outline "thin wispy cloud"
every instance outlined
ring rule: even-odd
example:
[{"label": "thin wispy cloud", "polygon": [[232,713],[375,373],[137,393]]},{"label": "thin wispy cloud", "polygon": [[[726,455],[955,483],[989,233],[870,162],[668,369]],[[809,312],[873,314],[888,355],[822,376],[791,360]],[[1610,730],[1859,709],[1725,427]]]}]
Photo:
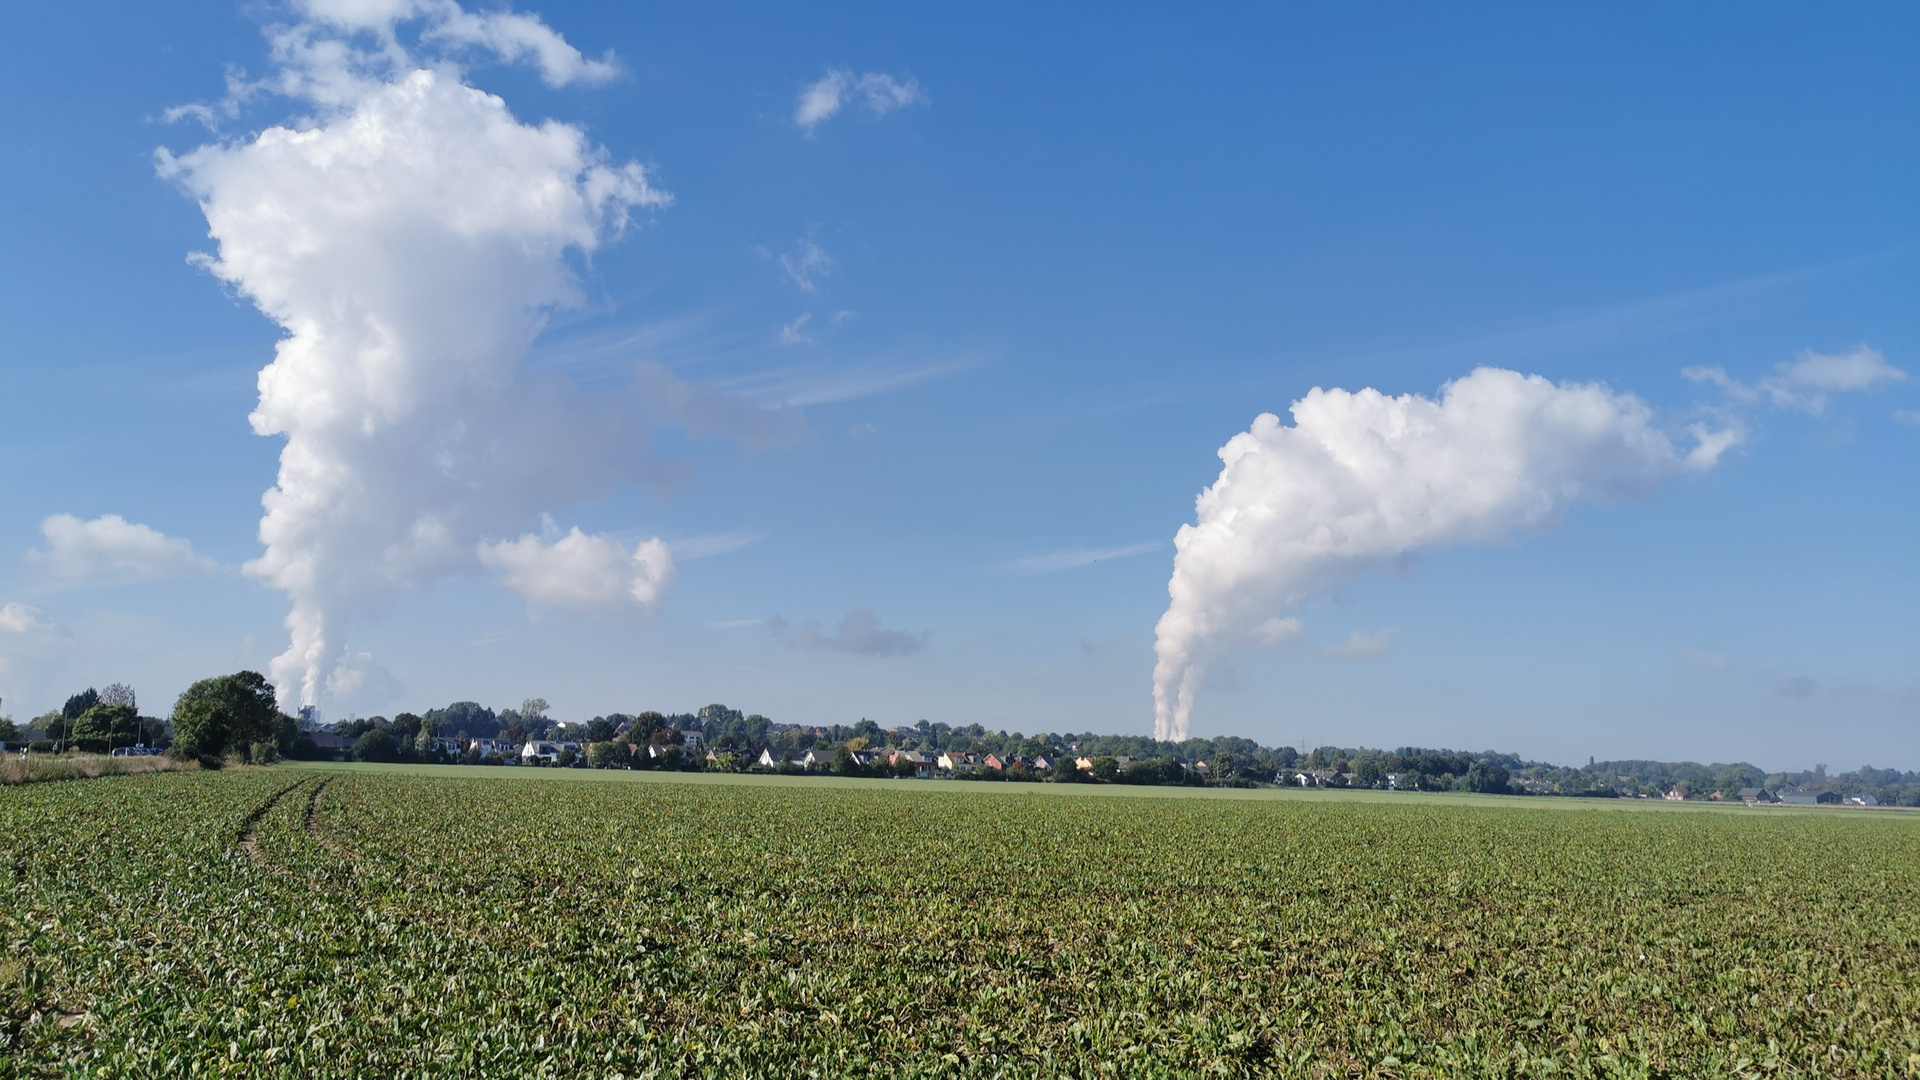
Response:
[{"label": "thin wispy cloud", "polygon": [[801,315],[789,323],[783,324],[777,339],[781,346],[790,346],[803,344],[818,345],[820,340],[809,335],[805,330],[813,315],[809,312]]},{"label": "thin wispy cloud", "polygon": [[1399,631],[1395,628],[1386,628],[1376,632],[1356,631],[1345,641],[1326,650],[1324,654],[1332,658],[1349,659],[1362,659],[1375,658],[1386,654]]},{"label": "thin wispy cloud", "polygon": [[1710,653],[1694,648],[1687,648],[1680,651],[1678,655],[1681,661],[1691,666],[1711,670],[1734,670],[1740,666],[1737,660],[1723,653]]},{"label": "thin wispy cloud", "polygon": [[1763,402],[1777,409],[1797,411],[1817,416],[1825,413],[1833,394],[1870,391],[1909,379],[1908,373],[1891,365],[1878,350],[1863,344],[1842,353],[1826,354],[1804,349],[1794,362],[1777,364],[1773,372],[1750,385],[1732,377],[1721,367],[1688,367],[1681,372],[1688,380],[1717,387],[1737,404],[1750,405]]},{"label": "thin wispy cloud", "polygon": [[778,263],[785,276],[802,291],[810,294],[819,292],[820,280],[831,273],[835,265],[834,259],[811,235],[797,240],[792,249],[778,257]]},{"label": "thin wispy cloud", "polygon": [[1102,654],[1120,650],[1139,638],[1139,631],[1129,631],[1112,637],[1101,639],[1093,639],[1081,638],[1080,645],[1082,651],[1091,654]]},{"label": "thin wispy cloud", "polygon": [[866,365],[837,369],[789,367],[777,368],[717,381],[716,385],[730,393],[750,399],[766,407],[803,407],[842,402],[876,396],[960,373],[977,365],[970,362],[939,362],[917,365]]},{"label": "thin wispy cloud", "polygon": [[1804,675],[1798,675],[1781,680],[1775,684],[1774,691],[1777,696],[1795,699],[1804,699],[1812,697],[1819,685],[1815,679]]},{"label": "thin wispy cloud", "polygon": [[1075,547],[1015,559],[999,565],[1004,572],[1025,576],[1051,574],[1077,569],[1098,563],[1148,554],[1165,548],[1165,542],[1155,540],[1120,546],[1099,548]]},{"label": "thin wispy cloud", "polygon": [[581,382],[622,381],[630,376],[637,362],[657,362],[677,370],[714,365],[769,353],[763,328],[750,328],[721,310],[706,310],[674,318],[598,329],[549,328],[529,357],[528,368],[562,372]]},{"label": "thin wispy cloud", "polygon": [[857,104],[876,118],[910,105],[927,103],[927,96],[919,83],[911,77],[899,79],[887,74],[874,72],[858,75],[846,69],[830,69],[823,77],[802,89],[795,104],[794,122],[811,137],[818,125],[833,117],[848,105]]},{"label": "thin wispy cloud", "polygon": [[871,609],[859,608],[848,611],[842,618],[836,630],[829,634],[818,620],[807,620],[790,633],[791,623],[777,614],[764,621],[771,634],[792,648],[807,651],[836,651],[875,657],[902,657],[914,655],[926,648],[932,636],[931,632],[918,632],[886,628]]},{"label": "thin wispy cloud", "polygon": [[1495,363],[1515,358],[1535,364],[1542,358],[1610,346],[1663,339],[1708,328],[1770,303],[1793,287],[1852,270],[1869,260],[1857,259],[1748,278],[1583,309],[1575,309],[1508,321],[1457,337],[1411,341],[1357,353],[1353,359],[1385,360],[1402,357],[1428,361],[1462,357],[1476,363]]}]

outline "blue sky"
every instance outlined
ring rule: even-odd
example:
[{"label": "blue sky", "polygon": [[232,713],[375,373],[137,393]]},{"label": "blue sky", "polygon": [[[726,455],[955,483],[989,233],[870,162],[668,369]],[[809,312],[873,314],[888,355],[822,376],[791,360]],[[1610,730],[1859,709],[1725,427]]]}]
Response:
[{"label": "blue sky", "polygon": [[[1670,470],[1624,499],[1572,498],[1540,522],[1342,570],[1292,600],[1256,597],[1303,628],[1272,649],[1213,644],[1191,730],[1284,743],[1498,747],[1537,757],[1745,758],[1766,766],[1920,765],[1920,588],[1913,570],[1920,484],[1920,341],[1915,341],[1917,13],[1904,6],[1409,10],[1365,5],[1164,10],[972,5],[962,10],[709,6],[683,11],[551,3],[529,8],[589,59],[613,51],[619,74],[555,87],[532,65],[405,40],[415,59],[448,61],[525,124],[568,123],[673,201],[635,207],[625,234],[565,254],[581,302],[555,311],[519,367],[593,393],[625,393],[639,361],[806,427],[797,441],[650,428],[655,453],[689,467],[590,490],[521,489],[482,544],[524,535],[536,556],[574,528],[627,552],[656,536],[672,549],[678,577],[631,611],[588,610],[515,589],[505,556],[428,572],[342,610],[327,642],[359,675],[319,698],[329,716],[545,696],[563,718],[721,701],[789,721],[979,722],[997,730],[1153,731],[1155,648],[1179,531],[1222,469],[1221,446],[1317,387],[1429,396],[1483,364],[1637,397],[1681,452],[1695,423],[1742,435],[1709,469]],[[268,665],[288,647],[289,592],[239,568],[261,555],[261,494],[274,486],[283,442],[247,425],[282,329],[189,253],[217,250],[196,200],[156,169],[155,151],[246,145],[267,127],[314,117],[313,103],[263,92],[209,127],[163,115],[276,71],[261,30],[299,12],[220,4],[40,7],[0,43],[5,209],[0,220],[0,590],[0,711],[25,718],[89,684],[131,682],[150,713],[204,674]],[[60,563],[52,516],[120,517],[192,546],[132,537],[145,562]],[[1895,373],[1812,398],[1789,366],[1864,348]],[[795,121],[803,92],[845,71],[847,104],[810,128]],[[883,115],[862,103],[866,74],[902,92]],[[1735,391],[1681,373],[1717,367]],[[402,426],[446,418],[429,399]],[[510,400],[486,422],[514,427]]]}]

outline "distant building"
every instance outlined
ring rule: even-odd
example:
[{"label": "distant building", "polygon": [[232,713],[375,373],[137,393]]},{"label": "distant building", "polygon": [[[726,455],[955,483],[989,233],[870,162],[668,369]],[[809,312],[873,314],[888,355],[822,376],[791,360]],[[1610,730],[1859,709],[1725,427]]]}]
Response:
[{"label": "distant building", "polygon": [[565,741],[534,740],[527,743],[521,748],[521,759],[523,764],[532,764],[537,763],[554,764],[564,751],[571,750],[578,754],[580,749],[579,744]]},{"label": "distant building", "polygon": [[343,761],[352,748],[352,740],[329,731],[315,731],[308,734],[316,749],[323,754],[331,756],[335,761]]},{"label": "distant building", "polygon": [[1848,796],[1845,800],[1847,804],[1868,807],[1878,806],[1879,802],[1873,794],[1863,792]]},{"label": "distant building", "polygon": [[896,750],[888,754],[886,760],[888,765],[898,770],[901,764],[905,763],[912,766],[916,779],[930,779],[937,764],[932,757],[920,751]]},{"label": "distant building", "polygon": [[1761,802],[1768,802],[1772,800],[1771,793],[1764,788],[1754,787],[1740,788],[1736,796],[1739,800],[1750,805]]},{"label": "distant building", "polygon": [[508,739],[473,739],[469,741],[468,749],[483,759],[489,756],[495,756],[509,760],[518,755],[519,747]]},{"label": "distant building", "polygon": [[1797,790],[1790,790],[1780,793],[1779,802],[1789,805],[1833,805],[1841,802],[1841,796],[1833,792],[1809,792]]}]

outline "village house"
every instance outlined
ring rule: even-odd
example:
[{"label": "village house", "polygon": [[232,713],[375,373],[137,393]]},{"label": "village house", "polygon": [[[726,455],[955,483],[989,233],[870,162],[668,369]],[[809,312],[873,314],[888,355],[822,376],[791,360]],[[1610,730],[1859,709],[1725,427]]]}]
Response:
[{"label": "village house", "polygon": [[786,760],[784,757],[776,758],[770,749],[763,749],[756,762],[759,767],[769,769],[777,769]]},{"label": "village house", "polygon": [[1850,805],[1871,807],[1880,805],[1877,799],[1872,793],[1857,793],[1846,798],[1845,802]]},{"label": "village house", "polygon": [[1685,801],[1689,796],[1689,788],[1682,783],[1671,788],[1663,796],[1664,800],[1679,802]]},{"label": "village house", "polygon": [[810,771],[826,771],[830,769],[833,763],[835,755],[833,751],[810,750],[799,763]]},{"label": "village house", "polygon": [[940,771],[950,773],[963,769],[979,768],[983,765],[981,755],[972,753],[960,752],[949,752],[941,755],[937,760],[937,766]]},{"label": "village house", "polygon": [[1739,800],[1750,805],[1760,802],[1771,801],[1772,797],[1770,792],[1763,788],[1753,787],[1741,788],[1737,795]]},{"label": "village house", "polygon": [[935,760],[920,751],[894,750],[887,757],[887,764],[897,771],[902,762],[912,765],[916,779],[930,779],[936,766]]},{"label": "village house", "polygon": [[1029,767],[1036,772],[1052,772],[1055,766],[1055,758],[1043,754],[1035,757]]},{"label": "village house", "polygon": [[307,734],[318,751],[329,755],[336,761],[345,761],[352,747],[352,740],[329,731],[315,731]]},{"label": "village house", "polygon": [[1833,792],[1809,792],[1796,789],[1790,789],[1779,794],[1779,802],[1789,805],[1838,805],[1842,797]]},{"label": "village house", "polygon": [[518,755],[518,746],[510,740],[495,738],[478,738],[469,741],[468,751],[483,759],[490,756],[496,756],[505,760],[511,760]]},{"label": "village house", "polygon": [[578,743],[567,741],[534,740],[527,743],[522,747],[520,756],[523,764],[555,764],[564,751],[572,750],[577,756],[581,750]]}]

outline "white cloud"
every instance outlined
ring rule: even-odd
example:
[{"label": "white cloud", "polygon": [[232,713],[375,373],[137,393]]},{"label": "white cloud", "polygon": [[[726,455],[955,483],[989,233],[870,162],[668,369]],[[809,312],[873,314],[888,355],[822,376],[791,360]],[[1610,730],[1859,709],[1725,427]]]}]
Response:
[{"label": "white cloud", "polygon": [[767,620],[766,624],[775,637],[784,639],[790,647],[806,650],[831,650],[878,657],[908,656],[920,652],[930,641],[931,633],[885,629],[873,611],[863,608],[849,611],[844,615],[835,634],[827,634],[819,621],[809,620],[789,636],[787,620],[777,615]]},{"label": "white cloud", "polygon": [[1100,562],[1136,556],[1162,549],[1165,541],[1149,541],[1130,545],[1102,548],[1077,547],[1012,560],[1004,564],[1004,568],[1011,573],[1022,575],[1050,574],[1080,568]]},{"label": "white cloud", "polygon": [[1377,632],[1355,631],[1346,641],[1325,650],[1325,654],[1330,657],[1348,659],[1364,659],[1382,656],[1390,649],[1392,641],[1399,631],[1395,628],[1387,628]]},{"label": "white cloud", "polygon": [[1910,426],[1920,426],[1920,410],[1896,410],[1894,416],[1897,422]]},{"label": "white cloud", "polygon": [[1645,403],[1598,385],[1563,384],[1500,369],[1482,368],[1443,387],[1441,398],[1316,389],[1292,406],[1293,427],[1266,413],[1219,451],[1224,466],[1218,480],[1197,499],[1197,522],[1179,529],[1168,610],[1156,628],[1155,708],[1157,738],[1183,740],[1209,664],[1225,647],[1324,588],[1419,551],[1473,543],[1492,543],[1551,524],[1575,501],[1640,497],[1677,474],[1710,468],[1731,440],[1719,432],[1696,430],[1697,448],[1684,454],[1656,427]]},{"label": "white cloud", "polygon": [[479,545],[480,563],[500,573],[505,584],[523,596],[535,616],[550,610],[611,617],[651,614],[679,573],[672,552],[666,543],[656,538],[639,543],[631,552],[610,536],[584,534],[576,527],[552,543],[535,534]]},{"label": "white cloud", "polygon": [[788,445],[805,433],[800,419],[681,382],[657,364],[640,364],[629,386],[587,392],[557,373],[528,370],[528,352],[551,311],[582,299],[569,260],[617,240],[636,216],[671,202],[639,164],[615,161],[570,123],[522,123],[502,99],[468,85],[444,55],[416,55],[397,43],[396,23],[419,18],[425,46],[475,48],[536,65],[550,83],[601,80],[612,73],[605,61],[587,61],[538,20],[505,12],[471,16],[450,0],[305,0],[301,22],[271,31],[277,68],[266,86],[312,109],[298,124],[159,158],[160,171],[199,202],[218,250],[198,262],[245,295],[285,330],[274,361],[260,373],[254,431],[286,440],[259,534],[267,550],[247,571],[290,595],[290,646],[270,668],[287,703],[316,703],[341,658],[345,625],[384,614],[399,591],[481,569],[482,540],[516,533],[540,509],[599,499],[633,484],[668,490],[687,481],[690,468],[652,455],[656,432],[665,424],[728,435],[745,446]]},{"label": "white cloud", "polygon": [[39,609],[17,602],[10,602],[0,607],[0,633],[15,635],[25,635],[46,629],[49,625]]},{"label": "white cloud", "polygon": [[858,102],[876,117],[909,105],[926,103],[927,98],[919,83],[911,78],[899,80],[883,73],[869,73],[857,76],[847,70],[830,70],[819,80],[802,89],[796,104],[794,122],[811,135],[816,126],[835,115],[847,104]]},{"label": "white cloud", "polygon": [[42,568],[55,583],[77,586],[156,581],[214,571],[217,564],[195,553],[188,541],[163,534],[143,524],[131,523],[113,513],[85,521],[67,513],[47,517],[41,524],[46,549],[30,549],[26,555],[29,562]]},{"label": "white cloud", "polygon": [[783,271],[794,284],[804,292],[815,293],[819,291],[819,279],[831,273],[835,264],[830,254],[811,236],[800,238],[790,251],[779,256],[779,263]]},{"label": "white cloud", "polygon": [[1829,407],[1831,394],[1868,391],[1909,378],[1906,372],[1892,366],[1878,350],[1862,345],[1841,354],[1821,354],[1806,349],[1795,362],[1776,365],[1775,372],[1750,385],[1738,381],[1720,367],[1695,367],[1683,369],[1682,375],[1690,380],[1718,387],[1737,403],[1750,405],[1764,400],[1775,408],[1821,415]]},{"label": "white cloud", "polygon": [[337,43],[325,38],[315,41],[315,30],[323,28],[351,35],[373,35],[385,46],[377,55],[384,59],[401,59],[405,56],[393,38],[396,25],[424,19],[421,40],[484,49],[507,63],[532,62],[548,85],[559,87],[577,82],[602,84],[619,74],[611,53],[599,60],[589,60],[537,16],[504,10],[477,14],[466,11],[454,0],[295,0],[303,21],[280,30],[276,43],[295,56],[301,50],[320,54],[309,61],[317,66],[327,64],[326,54],[337,51]]},{"label": "white cloud", "polygon": [[[77,646],[72,634],[64,627],[51,620],[39,609],[16,601],[0,605],[0,700],[18,704],[44,696],[53,678],[65,668],[74,655]],[[25,721],[25,716],[16,715],[15,719]]]}]

